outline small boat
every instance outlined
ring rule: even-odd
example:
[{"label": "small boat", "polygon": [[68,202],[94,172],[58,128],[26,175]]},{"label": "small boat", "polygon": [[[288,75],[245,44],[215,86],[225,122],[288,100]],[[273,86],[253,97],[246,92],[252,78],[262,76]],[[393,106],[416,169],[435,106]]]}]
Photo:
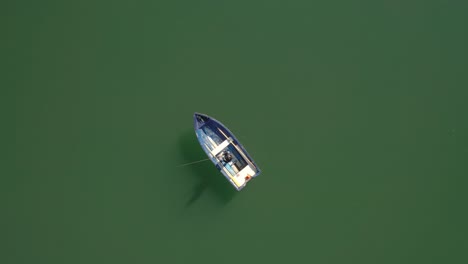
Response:
[{"label": "small boat", "polygon": [[256,164],[246,151],[240,142],[236,138],[223,124],[211,117],[200,113],[194,113],[194,126],[196,135],[201,146],[216,167],[229,181],[238,191],[242,190],[250,180],[258,176],[261,172]]}]

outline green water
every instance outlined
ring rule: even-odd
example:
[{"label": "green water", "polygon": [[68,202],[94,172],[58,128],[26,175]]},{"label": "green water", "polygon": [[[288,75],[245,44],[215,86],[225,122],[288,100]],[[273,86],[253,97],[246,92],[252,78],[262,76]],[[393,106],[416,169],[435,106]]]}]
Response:
[{"label": "green water", "polygon": [[[5,114],[0,192],[0,264],[33,263],[205,263],[468,263],[467,193],[468,159],[468,74],[467,4],[457,1],[263,1],[41,1],[9,2],[1,7],[2,49],[2,110]],[[263,172],[238,193],[209,162],[183,167],[177,165],[206,158],[194,136],[192,116],[194,112],[206,113],[224,123],[242,143]]]}]

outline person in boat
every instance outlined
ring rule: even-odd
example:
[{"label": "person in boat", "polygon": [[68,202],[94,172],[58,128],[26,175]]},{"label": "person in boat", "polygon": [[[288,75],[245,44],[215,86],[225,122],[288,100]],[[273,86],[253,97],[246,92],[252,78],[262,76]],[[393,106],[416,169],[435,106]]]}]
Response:
[{"label": "person in boat", "polygon": [[233,155],[228,151],[224,151],[226,152],[223,152],[222,156],[222,160],[227,163],[231,161],[232,161],[233,157]]}]

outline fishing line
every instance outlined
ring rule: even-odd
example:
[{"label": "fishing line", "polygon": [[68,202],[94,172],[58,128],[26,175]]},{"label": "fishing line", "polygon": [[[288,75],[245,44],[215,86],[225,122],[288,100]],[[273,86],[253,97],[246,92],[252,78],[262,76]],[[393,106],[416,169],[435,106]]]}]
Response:
[{"label": "fishing line", "polygon": [[179,167],[185,166],[189,165],[205,161],[210,160],[210,158],[206,158],[208,159],[205,159],[193,162],[183,164],[176,166]]}]

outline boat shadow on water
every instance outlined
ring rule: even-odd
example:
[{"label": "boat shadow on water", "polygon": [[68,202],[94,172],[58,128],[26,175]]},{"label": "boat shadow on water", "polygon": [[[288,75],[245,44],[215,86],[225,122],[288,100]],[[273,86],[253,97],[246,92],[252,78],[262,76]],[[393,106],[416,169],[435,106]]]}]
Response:
[{"label": "boat shadow on water", "polygon": [[[185,166],[185,169],[192,172],[190,175],[196,178],[198,183],[193,187],[193,192],[188,201],[186,202],[185,207],[189,207],[195,202],[207,191],[214,193],[221,203],[226,204],[233,199],[237,192],[228,181],[216,168],[210,160],[206,160],[206,161]],[[183,163],[188,163],[208,158],[203,150],[202,150],[194,132],[192,130],[184,133],[180,138],[179,143],[181,154],[183,158]]]}]

